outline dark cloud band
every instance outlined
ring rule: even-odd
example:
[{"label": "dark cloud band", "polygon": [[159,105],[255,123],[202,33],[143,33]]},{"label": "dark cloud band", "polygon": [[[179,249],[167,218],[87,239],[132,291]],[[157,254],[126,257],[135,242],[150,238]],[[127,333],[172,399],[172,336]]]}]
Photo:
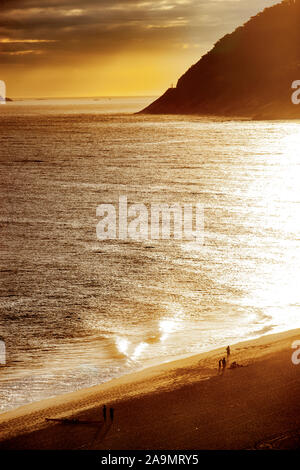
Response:
[{"label": "dark cloud band", "polygon": [[246,19],[250,12],[256,13],[262,6],[267,6],[277,2],[270,0],[252,0],[250,7],[248,0],[222,0],[76,0],[2,0],[1,5],[0,34],[0,63],[22,63],[26,65],[48,62],[63,63],[88,59],[92,56],[105,56],[112,55],[124,50],[145,51],[178,48],[178,43],[211,43],[240,23],[241,16]]}]

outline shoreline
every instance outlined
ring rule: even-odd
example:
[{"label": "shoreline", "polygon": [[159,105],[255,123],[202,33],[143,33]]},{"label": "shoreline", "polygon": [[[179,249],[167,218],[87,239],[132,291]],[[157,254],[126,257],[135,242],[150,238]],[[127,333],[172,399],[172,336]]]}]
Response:
[{"label": "shoreline", "polygon": [[[240,439],[240,433],[232,437],[235,444],[214,441],[208,432],[209,440],[197,437],[198,431],[209,415],[214,414],[214,408],[218,409],[216,419],[225,412],[230,423],[243,428],[243,423],[236,422],[234,404],[225,410],[220,406],[219,399],[237,403],[237,409],[252,398],[248,396],[247,388],[262,386],[259,394],[264,410],[279,406],[287,408],[287,399],[276,402],[269,401],[268,391],[264,387],[264,380],[268,367],[271,372],[271,390],[274,383],[281,388],[285,398],[288,393],[288,381],[291,377],[291,386],[295,387],[299,397],[300,387],[300,370],[291,361],[292,350],[291,343],[300,338],[300,329],[296,329],[264,336],[232,345],[231,363],[235,361],[244,367],[218,372],[218,360],[225,355],[225,348],[221,348],[157,365],[131,373],[102,384],[20,407],[0,414],[0,449],[75,449],[91,447],[91,433],[96,432],[86,422],[98,422],[102,428],[102,404],[114,406],[121,428],[114,430],[115,424],[107,429],[99,441],[92,443],[95,448],[137,449],[152,448],[169,448],[188,449],[192,438],[199,443],[195,448],[246,448]],[[143,415],[152,414],[151,406],[159,411],[159,415],[164,417],[164,423],[159,424],[154,436],[143,421]],[[188,438],[180,433],[172,437],[172,429],[177,427],[185,429],[188,424],[186,417],[194,419],[200,415],[202,420]],[[65,436],[70,424],[48,422],[45,418],[56,419],[64,418],[85,421],[85,425],[73,425],[72,432]],[[300,403],[299,413],[294,410],[297,405],[291,396],[290,408],[292,427],[300,430]],[[141,434],[142,438],[130,440],[126,431],[121,431],[124,412],[126,417],[125,421],[135,436]],[[275,434],[284,427],[273,425],[273,432],[258,436],[265,438]],[[209,393],[206,397],[206,404],[197,399],[209,388]],[[240,394],[235,395],[240,386],[246,399],[240,403]],[[149,430],[141,433],[141,425]],[[250,412],[252,408],[245,408],[244,413]],[[215,399],[211,403],[209,397],[215,395]],[[136,410],[128,416],[128,409]],[[168,406],[173,413],[168,413]],[[284,425],[289,428],[287,420]]]},{"label": "shoreline", "polygon": [[[0,424],[2,416],[7,413],[16,411],[20,408],[26,407],[38,403],[68,395],[104,385],[131,375],[172,363],[204,354],[209,354],[219,350],[222,351],[226,348],[227,343],[220,344],[220,340],[219,343],[209,347],[208,349],[203,349],[198,352],[187,352],[179,354],[167,355],[162,359],[157,356],[154,358],[147,358],[143,363],[141,362],[135,367],[131,367],[120,372],[96,383],[88,384],[84,384],[79,388],[72,388],[61,390],[57,393],[53,393],[46,396],[37,397],[28,402],[18,403],[12,406],[0,410]],[[1,390],[1,383],[23,380],[31,374],[34,377],[38,377],[48,370],[41,366],[37,366],[27,371],[23,368],[17,369],[4,377],[1,378],[0,387]],[[245,337],[236,344],[235,339],[231,337],[232,345],[253,341],[268,336],[287,333],[294,330],[282,330],[279,326],[271,333],[264,333],[263,335],[258,333],[253,333]],[[56,371],[55,366],[49,364],[56,374],[56,384],[60,383],[59,379],[64,376],[66,368]],[[47,383],[44,383],[45,387],[47,387]],[[1,433],[0,435],[0,443],[1,441]],[[4,365],[2,370],[5,370]]]}]

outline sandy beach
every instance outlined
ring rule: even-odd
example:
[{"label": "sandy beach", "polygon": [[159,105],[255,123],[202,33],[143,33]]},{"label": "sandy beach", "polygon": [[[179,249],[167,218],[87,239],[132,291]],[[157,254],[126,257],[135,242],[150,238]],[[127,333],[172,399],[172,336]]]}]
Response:
[{"label": "sandy beach", "polygon": [[[24,468],[23,454],[32,462],[42,455],[41,467],[45,462],[45,454],[54,455],[54,467],[65,453],[67,465],[89,465],[85,457],[92,456],[91,468],[112,463],[103,456],[137,454],[134,461],[115,458],[112,464],[202,465],[202,454],[226,456],[256,456],[286,455],[275,450],[300,450],[300,202],[299,191],[300,167],[300,0],[202,0],[162,0],[156,1],[110,0],[13,0],[1,2],[0,152],[0,449]],[[145,462],[146,454],[162,456]],[[193,453],[198,462],[184,459]]]},{"label": "sandy beach", "polygon": [[[291,358],[293,351],[291,344],[300,338],[300,329],[268,336],[234,345],[225,371],[218,371],[218,360],[224,356],[224,350],[220,349],[154,367],[113,380],[105,384],[22,407],[0,415],[0,449],[127,449],[257,449],[262,448],[291,449],[300,448],[300,367],[293,364]],[[115,408],[114,422],[103,422],[102,411],[103,403]],[[70,422],[48,421],[62,418],[76,421]],[[229,367],[234,361],[243,366],[233,369]]]}]

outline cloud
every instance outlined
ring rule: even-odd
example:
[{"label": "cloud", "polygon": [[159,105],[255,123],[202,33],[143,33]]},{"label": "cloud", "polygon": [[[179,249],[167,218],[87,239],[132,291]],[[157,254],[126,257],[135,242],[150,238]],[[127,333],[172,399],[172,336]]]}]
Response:
[{"label": "cloud", "polygon": [[[0,32],[0,49],[1,71],[11,71],[13,66],[22,67],[23,71],[46,67],[60,68],[59,67],[82,65],[93,62],[101,64],[134,54],[144,56],[178,55],[178,64],[186,65],[188,52],[193,51],[193,58],[197,59],[221,37],[232,30],[264,7],[277,3],[275,0],[194,0],[1,0]],[[184,72],[180,66],[177,71]]]},{"label": "cloud", "polygon": [[[275,2],[269,1],[258,1],[252,0],[252,7],[246,0],[144,0],[43,0],[3,0],[0,24],[0,38],[8,40],[15,44],[15,51],[18,51],[17,41],[27,40],[44,42],[43,49],[48,55],[63,56],[66,60],[68,55],[79,54],[84,58],[92,53],[104,54],[117,52],[121,49],[137,47],[154,48],[165,43],[171,43],[175,37],[181,37],[184,42],[196,28],[199,42],[207,35],[206,39],[217,35],[216,30],[222,26],[228,25],[228,31],[233,23],[237,24],[242,12],[246,17],[249,10],[254,11],[259,10],[262,3],[267,5]],[[57,46],[52,47],[55,41]],[[164,31],[167,27],[168,32]]]},{"label": "cloud", "polygon": [[[83,60],[92,54],[104,55],[117,53],[122,49],[145,48],[154,47],[159,41],[172,41],[172,35],[160,37],[157,30],[166,28],[173,29],[173,36],[178,33],[187,25],[192,13],[186,10],[193,6],[186,0],[175,0],[171,2],[167,0],[145,1],[122,0],[112,1],[100,1],[88,0],[84,2],[76,0],[63,0],[59,2],[55,0],[47,0],[42,3],[31,0],[4,2],[0,22],[0,40],[2,53],[11,53],[12,49],[5,46],[9,43],[14,45],[14,51],[20,50],[18,45],[25,41],[39,44],[44,43],[43,48],[49,60],[55,56],[56,60],[74,60],[74,56],[80,55]],[[149,33],[150,28],[154,31]]]}]

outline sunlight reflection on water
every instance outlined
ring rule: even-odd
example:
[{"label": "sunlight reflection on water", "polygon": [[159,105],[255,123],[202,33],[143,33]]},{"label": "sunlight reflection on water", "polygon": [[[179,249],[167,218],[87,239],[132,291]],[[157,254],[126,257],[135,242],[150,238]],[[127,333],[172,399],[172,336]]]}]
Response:
[{"label": "sunlight reflection on water", "polygon": [[[6,340],[8,352],[8,367],[2,370],[1,406],[3,410],[31,401],[103,382],[154,362],[166,361],[180,355],[197,353],[261,334],[300,327],[298,278],[300,274],[299,243],[299,166],[300,122],[225,122],[178,116],[76,115],[65,114],[61,106],[58,115],[45,113],[42,120],[36,108],[27,115],[23,104],[22,114],[15,115],[11,107],[8,116],[0,115],[0,128],[6,132],[1,137],[2,203],[1,304],[0,333]],[[203,203],[205,207],[205,243],[203,247],[193,243],[177,241],[118,242],[96,242],[96,208],[100,203],[117,202],[120,194],[127,194],[129,202]]]}]

